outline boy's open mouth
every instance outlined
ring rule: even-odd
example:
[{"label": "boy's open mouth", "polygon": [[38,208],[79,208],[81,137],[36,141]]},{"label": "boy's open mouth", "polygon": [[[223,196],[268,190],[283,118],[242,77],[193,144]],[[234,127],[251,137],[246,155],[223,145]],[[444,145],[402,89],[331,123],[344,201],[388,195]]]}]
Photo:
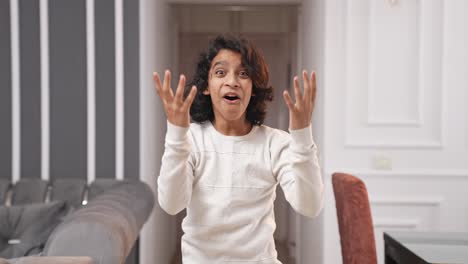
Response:
[{"label": "boy's open mouth", "polygon": [[232,102],[237,100],[240,99],[238,96],[234,95],[225,95],[224,98],[225,99],[229,101],[233,101]]}]

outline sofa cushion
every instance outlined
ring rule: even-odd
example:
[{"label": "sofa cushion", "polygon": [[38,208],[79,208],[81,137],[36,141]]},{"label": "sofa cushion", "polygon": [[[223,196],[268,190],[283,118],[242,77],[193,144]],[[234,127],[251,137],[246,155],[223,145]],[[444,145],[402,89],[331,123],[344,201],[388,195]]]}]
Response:
[{"label": "sofa cushion", "polygon": [[[8,191],[11,186],[10,180],[8,179],[0,179],[0,205],[6,204],[5,203]],[[0,263],[1,264],[1,261]]]},{"label": "sofa cushion", "polygon": [[81,207],[87,183],[85,179],[63,178],[65,179],[56,179],[52,182],[51,186],[52,186],[50,194],[50,200],[54,201],[59,200],[66,201],[69,206],[76,209]]},{"label": "sofa cushion", "polygon": [[12,258],[36,254],[41,252],[50,234],[56,226],[63,218],[68,210],[67,204],[63,201],[56,201],[49,203],[41,203],[8,207],[4,206],[0,206],[0,257],[7,258]]},{"label": "sofa cushion", "polygon": [[95,262],[89,257],[82,256],[78,257],[60,256],[49,257],[45,256],[27,256],[29,257],[24,257],[20,258],[10,259],[6,262],[2,263],[0,258],[0,264],[95,264]]},{"label": "sofa cushion", "polygon": [[77,210],[67,217],[53,232],[50,236],[47,242],[42,255],[47,256],[91,256],[97,264],[109,264],[124,263],[129,253],[137,238],[142,226],[146,221],[152,211],[154,203],[154,197],[151,189],[147,184],[138,181],[128,182],[120,182],[112,188],[93,199],[85,206]]},{"label": "sofa cushion", "polygon": [[13,190],[11,202],[12,205],[20,205],[36,203],[44,203],[48,188],[48,184],[45,180],[38,178],[25,178],[20,180],[13,186]]},{"label": "sofa cushion", "polygon": [[90,201],[106,191],[115,187],[122,184],[124,182],[119,180],[108,178],[100,178],[102,179],[97,179],[89,185],[88,191],[88,195],[87,197],[88,201]]}]

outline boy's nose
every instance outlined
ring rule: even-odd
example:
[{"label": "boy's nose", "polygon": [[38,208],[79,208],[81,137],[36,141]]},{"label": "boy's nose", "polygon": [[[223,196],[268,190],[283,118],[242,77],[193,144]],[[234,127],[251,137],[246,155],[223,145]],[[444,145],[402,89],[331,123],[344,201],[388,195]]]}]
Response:
[{"label": "boy's nose", "polygon": [[227,77],[226,84],[232,87],[239,87],[239,84],[237,76],[234,74],[228,74]]}]

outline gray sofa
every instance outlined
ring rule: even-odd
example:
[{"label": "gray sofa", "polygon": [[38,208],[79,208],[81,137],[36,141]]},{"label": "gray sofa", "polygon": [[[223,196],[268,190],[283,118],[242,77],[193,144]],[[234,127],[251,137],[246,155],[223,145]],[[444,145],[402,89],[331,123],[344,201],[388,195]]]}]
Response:
[{"label": "gray sofa", "polygon": [[[43,264],[113,264],[134,263],[138,262],[137,248],[139,232],[151,213],[154,203],[153,191],[144,183],[136,180],[132,181],[121,181],[106,179],[97,180],[88,186],[83,180],[67,179],[54,181],[50,184],[39,179],[25,180],[18,181],[13,187],[8,182],[0,180],[0,203],[7,203],[0,210],[0,264]],[[18,233],[12,229],[21,229]],[[4,230],[2,234],[2,225]]]}]

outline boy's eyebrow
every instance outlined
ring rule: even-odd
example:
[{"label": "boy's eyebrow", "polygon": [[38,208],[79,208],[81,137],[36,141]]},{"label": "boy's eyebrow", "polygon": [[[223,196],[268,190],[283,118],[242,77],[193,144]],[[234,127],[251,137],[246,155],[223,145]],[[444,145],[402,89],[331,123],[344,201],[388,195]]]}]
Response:
[{"label": "boy's eyebrow", "polygon": [[[223,60],[215,62],[213,66],[211,67],[213,68],[217,66],[218,65],[227,65],[230,63],[226,62],[228,61]],[[242,68],[246,68],[245,67],[243,64],[239,66]]]},{"label": "boy's eyebrow", "polygon": [[226,61],[222,60],[217,62],[212,66],[214,67],[218,65],[224,65],[228,64]]}]

